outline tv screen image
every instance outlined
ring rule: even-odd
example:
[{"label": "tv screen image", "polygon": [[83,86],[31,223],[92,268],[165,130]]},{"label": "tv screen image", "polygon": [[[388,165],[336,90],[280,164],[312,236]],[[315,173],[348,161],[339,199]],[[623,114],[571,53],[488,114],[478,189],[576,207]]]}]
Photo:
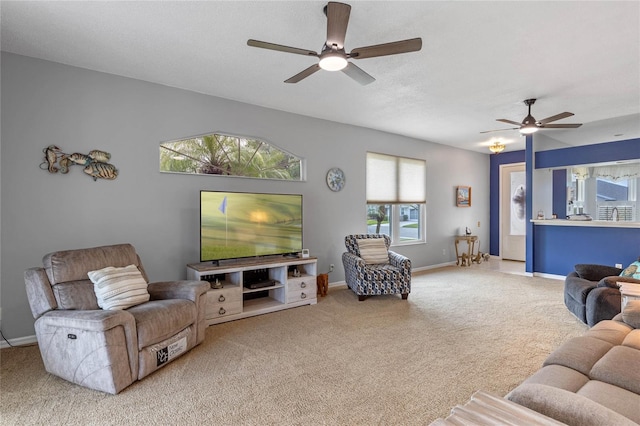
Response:
[{"label": "tv screen image", "polygon": [[200,191],[200,202],[201,262],[228,259],[295,253],[302,251],[302,195],[290,194],[244,193],[237,192]]}]

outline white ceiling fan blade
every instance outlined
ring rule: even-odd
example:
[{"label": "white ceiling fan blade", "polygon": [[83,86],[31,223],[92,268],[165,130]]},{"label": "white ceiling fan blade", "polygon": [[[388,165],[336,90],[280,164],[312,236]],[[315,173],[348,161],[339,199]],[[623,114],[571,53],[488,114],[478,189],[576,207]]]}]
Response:
[{"label": "white ceiling fan blade", "polygon": [[360,68],[352,63],[349,62],[347,66],[342,71],[350,77],[362,85],[367,85],[375,81],[375,78],[370,75]]}]

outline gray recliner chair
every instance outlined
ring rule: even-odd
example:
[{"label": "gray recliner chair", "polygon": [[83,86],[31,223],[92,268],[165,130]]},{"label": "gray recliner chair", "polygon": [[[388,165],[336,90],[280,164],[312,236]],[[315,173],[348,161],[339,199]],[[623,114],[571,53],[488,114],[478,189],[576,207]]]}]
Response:
[{"label": "gray recliner chair", "polygon": [[640,283],[640,281],[633,278],[621,276],[622,269],[606,265],[588,264],[577,264],[574,271],[570,272],[565,279],[564,290],[564,302],[567,308],[579,319],[591,327],[603,320],[610,320],[621,311],[621,294],[616,282]]},{"label": "gray recliner chair", "polygon": [[[115,245],[50,253],[43,258],[44,267],[31,268],[25,271],[25,281],[29,302],[35,320],[35,330],[43,362],[48,372],[76,384],[108,393],[116,394],[134,382],[156,371],[203,341],[205,332],[205,306],[208,283],[201,281],[174,281],[150,283],[134,247],[129,244]],[[149,301],[125,309],[105,310],[100,308],[93,284],[86,273],[108,267],[122,268],[134,264],[148,284]]]}]

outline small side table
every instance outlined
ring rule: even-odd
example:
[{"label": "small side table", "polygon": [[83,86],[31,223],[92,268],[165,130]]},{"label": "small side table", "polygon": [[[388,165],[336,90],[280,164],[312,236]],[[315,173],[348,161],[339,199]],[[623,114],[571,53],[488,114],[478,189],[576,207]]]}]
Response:
[{"label": "small side table", "polygon": [[[456,263],[456,265],[467,266],[471,266],[472,260],[472,255],[475,249],[475,244],[478,239],[478,236],[468,235],[462,236],[455,236]],[[460,241],[467,241],[467,252],[459,252],[458,245]]]}]

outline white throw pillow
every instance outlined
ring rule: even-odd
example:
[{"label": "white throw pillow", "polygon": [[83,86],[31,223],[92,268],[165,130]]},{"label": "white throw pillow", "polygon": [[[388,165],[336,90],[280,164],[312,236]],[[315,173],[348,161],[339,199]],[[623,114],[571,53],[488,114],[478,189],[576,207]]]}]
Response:
[{"label": "white throw pillow", "polygon": [[98,304],[102,309],[109,310],[122,310],[148,301],[150,296],[147,290],[147,283],[138,269],[135,265],[129,265],[125,267],[108,267],[98,270],[88,272],[88,276],[94,285],[94,291],[96,295]]},{"label": "white throw pillow", "polygon": [[389,257],[384,238],[368,238],[364,239],[356,239],[360,253],[360,257],[364,260],[366,264],[385,264],[389,262]]}]

